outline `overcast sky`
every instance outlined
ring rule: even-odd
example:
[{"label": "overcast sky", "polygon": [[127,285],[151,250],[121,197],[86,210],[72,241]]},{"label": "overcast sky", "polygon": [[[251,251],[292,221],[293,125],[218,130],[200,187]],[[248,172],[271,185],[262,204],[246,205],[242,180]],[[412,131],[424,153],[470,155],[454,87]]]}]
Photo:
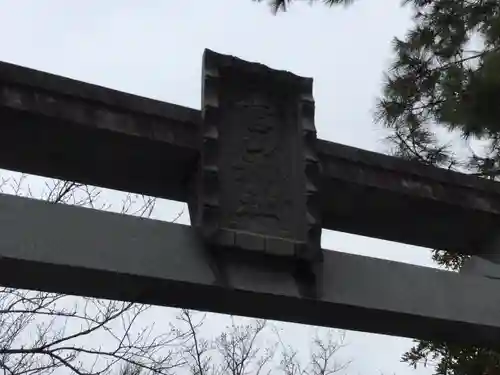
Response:
[{"label": "overcast sky", "polygon": [[[57,0],[0,0],[0,60],[9,62],[144,96],[200,109],[201,81],[201,60],[204,47],[313,78],[317,109],[316,124],[320,138],[381,152],[387,151],[382,141],[383,132],[373,124],[372,115],[375,99],[380,90],[383,72],[391,58],[391,39],[396,35],[402,35],[410,24],[408,9],[401,9],[398,0],[364,0],[348,9],[328,9],[320,5],[313,7],[303,4],[295,6],[288,13],[273,17],[267,6],[247,0],[91,0],[79,1]],[[354,360],[350,374],[427,374],[430,370],[416,371],[399,362],[400,355],[411,346],[410,340],[357,333],[348,333],[346,355]],[[325,231],[323,246],[332,249],[417,264],[431,266],[429,250]],[[310,328],[288,324],[283,326],[289,339],[300,345],[312,333]],[[179,205],[164,203],[155,216],[166,219],[174,217]],[[214,321],[224,323],[224,318],[216,317]],[[166,313],[163,308],[158,316]]]}]

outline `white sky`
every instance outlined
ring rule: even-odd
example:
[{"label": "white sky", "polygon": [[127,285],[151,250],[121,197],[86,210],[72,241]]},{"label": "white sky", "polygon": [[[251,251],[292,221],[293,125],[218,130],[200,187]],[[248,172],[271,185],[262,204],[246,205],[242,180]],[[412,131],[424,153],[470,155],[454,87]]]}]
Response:
[{"label": "white sky", "polygon": [[[316,123],[320,138],[381,152],[386,151],[382,142],[383,132],[373,124],[372,113],[376,96],[380,90],[383,71],[390,59],[391,38],[403,34],[410,25],[408,9],[401,9],[397,0],[363,0],[348,9],[297,4],[288,13],[273,17],[267,6],[247,0],[91,0],[79,1],[57,0],[0,0],[0,60],[9,62],[144,96],[195,108],[200,108],[201,84],[200,78],[202,51],[206,48],[314,78],[314,91],[317,108]],[[399,362],[400,355],[411,346],[410,340],[348,332],[345,354],[354,360],[349,374],[430,374],[430,369],[416,371]],[[431,266],[429,250],[337,233],[324,232],[323,247],[422,265]],[[285,324],[286,337],[300,347],[311,333],[311,329],[304,326]],[[164,203],[158,215],[166,220],[176,215],[178,205]],[[214,317],[214,324],[224,324],[225,317]],[[157,313],[165,319],[165,308]]]}]

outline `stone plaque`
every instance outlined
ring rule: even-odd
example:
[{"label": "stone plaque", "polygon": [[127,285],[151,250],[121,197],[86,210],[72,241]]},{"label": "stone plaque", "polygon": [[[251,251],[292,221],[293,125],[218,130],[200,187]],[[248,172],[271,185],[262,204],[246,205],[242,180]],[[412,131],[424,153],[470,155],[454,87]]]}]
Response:
[{"label": "stone plaque", "polygon": [[312,79],[300,77],[288,72],[273,70],[261,64],[251,63],[232,57],[206,50],[203,57],[202,147],[197,195],[196,216],[193,221],[201,230],[207,241],[220,245],[280,255],[312,259],[320,255],[321,228],[319,204],[319,193],[320,165],[315,150],[316,132],[314,124],[314,102],[312,94]]}]

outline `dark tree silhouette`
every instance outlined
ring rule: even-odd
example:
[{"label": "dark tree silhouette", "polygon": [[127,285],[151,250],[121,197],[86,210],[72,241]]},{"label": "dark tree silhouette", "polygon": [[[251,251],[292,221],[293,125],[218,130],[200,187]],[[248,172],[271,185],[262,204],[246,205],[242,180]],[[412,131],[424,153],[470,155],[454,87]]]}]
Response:
[{"label": "dark tree silhouette", "polygon": [[[496,179],[500,174],[500,71],[500,2],[496,0],[404,0],[401,5],[411,7],[413,14],[413,24],[404,38],[393,38],[394,61],[385,74],[385,83],[378,102],[375,120],[389,130],[388,142],[394,155],[426,164],[474,174],[483,178]],[[491,349],[459,346],[444,342],[416,341],[415,347],[403,356],[403,360],[412,365],[434,363],[437,374],[447,375],[458,374],[500,374],[499,348]],[[439,265],[453,271],[458,270],[468,256],[435,249],[432,257]],[[277,0],[269,2],[275,12],[285,11],[294,1]],[[350,1],[328,1],[312,0],[311,3],[323,3],[329,6],[350,4]]]}]

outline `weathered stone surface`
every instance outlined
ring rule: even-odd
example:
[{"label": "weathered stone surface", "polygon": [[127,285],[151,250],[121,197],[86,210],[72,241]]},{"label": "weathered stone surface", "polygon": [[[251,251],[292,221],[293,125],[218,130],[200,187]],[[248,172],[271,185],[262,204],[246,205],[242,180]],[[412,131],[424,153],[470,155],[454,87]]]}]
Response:
[{"label": "weathered stone surface", "polygon": [[324,326],[431,340],[452,341],[484,345],[500,346],[500,306],[499,281],[379,259],[325,250],[323,262],[317,264],[321,292],[317,297],[304,296],[288,267],[279,267],[283,262],[252,262],[253,258],[237,251],[223,252],[229,257],[223,278],[212,268],[210,254],[193,229],[187,226],[67,205],[56,205],[46,202],[0,194],[0,285],[11,287],[191,309]]},{"label": "weathered stone surface", "polygon": [[444,169],[431,167],[390,156],[323,140],[318,140],[318,150],[323,170],[321,206],[322,210],[323,228],[419,246],[454,251],[469,254],[478,254],[485,249],[497,233],[500,226],[500,184],[492,181]]},{"label": "weathered stone surface", "polygon": [[[0,123],[3,144],[0,150],[0,167],[174,199],[190,201],[191,220],[215,246],[206,246],[189,227],[16,197],[0,195],[0,285],[220,312],[405,336],[499,346],[500,329],[500,298],[498,294],[499,262],[500,188],[496,183],[326,141],[316,141],[311,80],[208,51],[205,56],[203,112],[150,100],[0,62]],[[321,227],[476,255],[459,274],[319,249]],[[292,263],[276,257],[263,263],[257,253],[293,258]],[[198,180],[193,183],[192,170],[200,155]],[[249,250],[218,252],[206,251],[229,247]],[[302,261],[320,258],[324,261],[312,264]],[[194,195],[187,186],[200,187]]]},{"label": "weathered stone surface", "polygon": [[186,200],[186,179],[196,162],[198,150],[194,135],[198,129],[201,115],[199,111],[130,94],[6,63],[0,61],[0,138],[2,142],[0,149],[0,168],[7,169],[105,187],[177,200]]},{"label": "weathered stone surface", "polygon": [[[190,196],[188,187],[201,147],[201,138],[197,137],[201,121],[201,111],[120,92],[110,89],[6,63],[0,61],[0,128],[2,143],[0,150],[0,168],[19,171],[185,202]],[[500,184],[459,173],[410,162],[389,156],[319,139],[317,143],[318,156],[322,166],[320,203],[323,228],[421,246],[478,254],[485,248],[500,226]],[[190,211],[198,206],[190,201]],[[336,128],[341,128],[344,124],[330,124]]]},{"label": "weathered stone surface", "polygon": [[320,163],[315,151],[314,102],[312,95],[312,79],[300,77],[287,72],[273,70],[263,65],[252,63],[206,50],[204,55],[203,78],[202,132],[201,177],[196,222],[208,240],[220,244],[220,231],[234,233],[234,246],[250,250],[282,255],[295,255],[308,258],[318,256],[320,247],[321,225],[319,202]]}]

